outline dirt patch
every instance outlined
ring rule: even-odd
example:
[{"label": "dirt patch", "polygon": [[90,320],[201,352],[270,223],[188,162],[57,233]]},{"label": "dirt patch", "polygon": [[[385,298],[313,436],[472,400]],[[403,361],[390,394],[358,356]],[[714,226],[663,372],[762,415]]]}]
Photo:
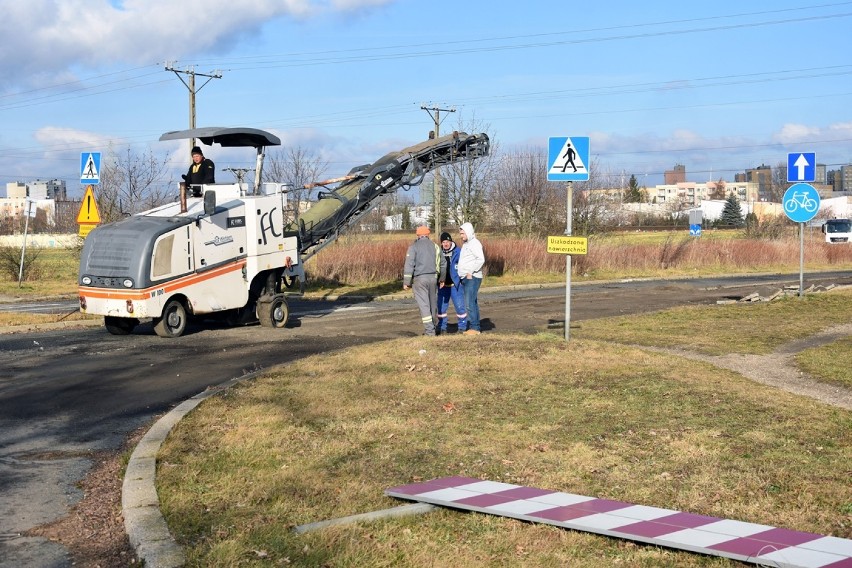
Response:
[{"label": "dirt patch", "polygon": [[[672,354],[693,360],[707,362],[715,366],[736,372],[752,380],[796,394],[809,397],[830,405],[852,410],[852,390],[819,382],[813,379],[796,366],[794,360],[795,355],[804,350],[825,345],[852,334],[852,324],[844,324],[829,328],[817,334],[782,345],[774,353],[767,355],[728,354],[720,356],[710,356],[681,349],[659,348],[649,348],[658,352]],[[644,345],[642,349],[650,349]]]},{"label": "dirt patch", "polygon": [[52,523],[33,528],[25,536],[40,536],[59,543],[66,547],[71,555],[74,566],[85,568],[119,568],[141,564],[126,535],[121,507],[121,498],[124,455],[136,445],[146,431],[147,427],[138,430],[129,437],[120,450],[88,454],[95,465],[80,484],[84,497],[71,510],[68,515]]}]

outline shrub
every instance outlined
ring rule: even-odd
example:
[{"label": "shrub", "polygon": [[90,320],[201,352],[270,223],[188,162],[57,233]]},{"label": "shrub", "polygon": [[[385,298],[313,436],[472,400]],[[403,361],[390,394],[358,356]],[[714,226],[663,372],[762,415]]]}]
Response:
[{"label": "shrub", "polygon": [[749,213],[746,217],[744,234],[746,238],[752,239],[771,240],[778,240],[786,236],[789,231],[789,224],[784,218],[778,217],[768,217],[762,220],[758,219],[754,213]]},{"label": "shrub", "polygon": [[38,259],[41,253],[41,248],[34,246],[27,246],[23,261],[23,271],[21,274],[21,248],[13,246],[0,246],[0,272],[6,280],[17,281],[20,274],[22,281],[38,280],[42,275],[42,269]]}]

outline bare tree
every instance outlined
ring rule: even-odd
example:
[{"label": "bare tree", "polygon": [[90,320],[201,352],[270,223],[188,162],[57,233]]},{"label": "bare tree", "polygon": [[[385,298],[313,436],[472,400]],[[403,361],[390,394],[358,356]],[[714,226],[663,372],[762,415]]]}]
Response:
[{"label": "bare tree", "polygon": [[[473,160],[456,162],[440,169],[443,195],[442,203],[445,204],[448,217],[458,225],[464,222],[471,222],[476,226],[482,224],[485,219],[485,205],[487,190],[495,175],[495,154],[498,149],[493,137],[489,135],[491,142],[491,146],[489,156]],[[488,135],[488,125],[483,124],[474,118],[467,122],[463,122],[460,117],[457,129],[471,134],[484,132]]]},{"label": "bare tree", "polygon": [[[589,180],[575,183],[572,207],[572,233],[576,235],[587,235],[602,231],[616,219],[615,205],[605,190],[616,186],[617,175],[602,165],[598,159],[592,159],[589,168]],[[564,216],[565,205],[562,210]]]},{"label": "bare tree", "polygon": [[547,233],[560,224],[556,214],[560,209],[559,204],[564,201],[565,190],[560,191],[557,185],[547,181],[547,157],[544,151],[529,149],[503,155],[496,169],[497,173],[491,187],[490,200],[494,212],[504,212],[507,225],[520,236],[531,236]]},{"label": "bare tree", "polygon": [[291,184],[293,188],[288,198],[294,210],[294,218],[299,219],[299,205],[310,197],[310,190],[304,189],[304,185],[321,180],[328,168],[329,164],[313,151],[303,147],[297,146],[272,151],[265,157],[263,172],[263,181]]},{"label": "bare tree", "polygon": [[100,175],[100,183],[95,191],[99,212],[102,222],[112,222],[120,219],[127,215],[153,208],[170,201],[177,191],[170,192],[171,180],[166,181],[168,171],[166,159],[157,158],[149,149],[140,155],[129,147],[116,153],[111,147],[102,164]]},{"label": "bare tree", "polygon": [[770,201],[780,203],[783,201],[783,197],[786,191],[792,184],[786,180],[787,164],[783,162],[779,162],[773,170],[770,185],[769,194],[768,196]]},{"label": "bare tree", "polygon": [[54,202],[54,224],[56,232],[61,233],[75,233],[79,230],[76,220],[81,204],[80,200],[74,201],[63,200]]}]

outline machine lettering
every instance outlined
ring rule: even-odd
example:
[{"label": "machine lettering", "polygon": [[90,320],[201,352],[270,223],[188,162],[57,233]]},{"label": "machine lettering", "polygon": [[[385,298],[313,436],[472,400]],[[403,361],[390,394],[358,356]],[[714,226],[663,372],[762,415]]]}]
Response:
[{"label": "machine lettering", "polygon": [[266,245],[268,241],[267,236],[267,232],[271,234],[273,237],[280,238],[283,234],[276,230],[274,226],[273,213],[279,208],[275,207],[269,211],[262,214],[260,220],[260,228],[263,238],[262,244]]}]

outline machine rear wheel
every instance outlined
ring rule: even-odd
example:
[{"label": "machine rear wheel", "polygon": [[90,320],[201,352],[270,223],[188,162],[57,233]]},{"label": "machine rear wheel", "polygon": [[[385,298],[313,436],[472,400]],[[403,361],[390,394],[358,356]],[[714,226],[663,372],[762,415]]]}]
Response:
[{"label": "machine rear wheel", "polygon": [[269,301],[259,301],[257,305],[257,312],[258,318],[262,326],[266,327],[281,328],[285,327],[289,314],[289,307],[283,294],[274,295]]},{"label": "machine rear wheel", "polygon": [[123,318],[111,316],[105,316],[104,323],[106,330],[113,335],[127,335],[131,333],[135,327],[139,324],[139,320],[131,318]]},{"label": "machine rear wheel", "polygon": [[187,320],[187,314],[184,306],[179,300],[170,300],[164,308],[162,317],[154,320],[154,331],[158,336],[168,338],[178,337],[183,334],[186,328]]}]

